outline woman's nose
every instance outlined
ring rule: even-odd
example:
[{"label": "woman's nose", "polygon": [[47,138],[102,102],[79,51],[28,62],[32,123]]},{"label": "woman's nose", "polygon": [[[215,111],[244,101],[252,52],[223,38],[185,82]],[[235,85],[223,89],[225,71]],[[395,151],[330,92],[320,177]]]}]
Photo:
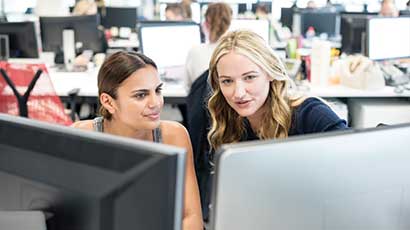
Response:
[{"label": "woman's nose", "polygon": [[234,93],[234,98],[237,99],[243,99],[246,94],[246,91],[244,85],[242,83],[238,82],[237,84],[236,82]]}]

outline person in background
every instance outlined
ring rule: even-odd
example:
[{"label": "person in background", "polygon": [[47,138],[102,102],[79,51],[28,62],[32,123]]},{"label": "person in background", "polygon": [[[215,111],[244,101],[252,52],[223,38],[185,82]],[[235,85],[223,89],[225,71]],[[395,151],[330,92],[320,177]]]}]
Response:
[{"label": "person in background", "polygon": [[306,8],[311,9],[316,9],[317,7],[317,5],[315,1],[313,0],[311,0],[307,2]]},{"label": "person in background", "polygon": [[387,17],[397,17],[399,16],[399,12],[395,5],[395,4],[394,0],[383,0],[381,4],[381,6],[380,10],[379,15]]},{"label": "person in background", "polygon": [[269,10],[267,5],[263,3],[258,3],[256,7],[255,13],[256,19],[265,19],[269,20]]},{"label": "person in background", "polygon": [[165,11],[165,16],[167,21],[181,21],[185,20],[186,17],[184,13],[184,10],[181,4],[177,3],[169,3],[171,4],[167,4]]},{"label": "person in background", "polygon": [[346,122],[338,117],[324,101],[313,97],[307,98],[300,95],[292,94],[289,89],[293,82],[287,74],[283,64],[273,50],[260,36],[253,32],[244,30],[239,30],[227,34],[222,37],[211,58],[209,69],[209,80],[213,93],[208,102],[208,106],[212,122],[211,128],[208,134],[208,138],[212,151],[216,150],[223,144],[234,143],[251,140],[257,140],[280,139],[295,135],[347,129]]},{"label": "person in background", "polygon": [[203,31],[206,37],[207,43],[191,48],[187,56],[185,67],[186,77],[186,83],[189,88],[196,79],[204,72],[208,69],[210,60],[212,53],[216,46],[220,37],[229,29],[231,23],[232,17],[232,10],[228,4],[224,3],[214,3],[209,5],[205,14],[205,21],[203,24]]},{"label": "person in background", "polygon": [[[71,15],[76,16],[95,15],[98,13],[97,10],[97,3],[93,0],[81,0],[76,3],[76,4]],[[81,54],[76,57],[74,61],[74,65],[78,67],[82,67],[87,68],[87,66],[91,58],[90,56],[83,54]],[[100,38],[103,42],[103,48],[104,50],[108,49],[108,42],[105,36],[104,29],[100,24],[98,27],[99,36]]]},{"label": "person in background", "polygon": [[181,3],[181,5],[183,9],[186,21],[187,20],[192,20],[192,12],[191,3],[194,1],[190,0],[182,0]]},{"label": "person in background", "polygon": [[[93,120],[78,121],[72,125],[72,127],[106,133],[146,141],[162,143],[179,147],[186,149],[187,153],[185,185],[184,211],[183,226],[183,230],[202,230],[203,228],[201,209],[198,188],[194,168],[192,154],[192,148],[188,133],[184,127],[177,122],[169,121],[160,121],[160,115],[164,101],[161,92],[163,85],[160,80],[156,64],[149,58],[142,54],[131,52],[120,51],[111,55],[103,64],[98,74],[98,87],[101,117],[98,117]],[[164,196],[166,196],[167,191],[164,191]]]},{"label": "person in background", "polygon": [[93,1],[95,0],[81,0],[76,3],[72,13],[74,15],[92,15],[97,14],[97,4]]}]

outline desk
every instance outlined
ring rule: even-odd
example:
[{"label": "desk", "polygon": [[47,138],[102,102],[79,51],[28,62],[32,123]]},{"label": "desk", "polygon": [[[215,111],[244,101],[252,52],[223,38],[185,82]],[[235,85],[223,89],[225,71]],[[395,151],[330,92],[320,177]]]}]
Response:
[{"label": "desk", "polygon": [[114,40],[109,40],[108,43],[109,48],[122,48],[137,49],[139,46],[139,40],[137,39],[116,39]]},{"label": "desk", "polygon": [[[76,88],[80,89],[78,96],[90,102],[96,102],[98,94],[97,81],[98,69],[90,70],[86,72],[60,72],[53,68],[49,68],[49,74],[55,90],[58,96],[59,96],[64,100],[68,98],[68,93],[72,90]],[[183,84],[169,83],[165,83],[163,89],[163,94],[165,103],[174,104],[185,104],[185,100],[187,95],[188,95],[188,91]]]},{"label": "desk", "polygon": [[309,84],[308,85],[300,87],[298,91],[303,92],[310,96],[317,96],[325,98],[385,98],[410,97],[410,85],[407,85],[405,90],[404,88],[402,92],[395,91],[396,87],[386,86],[382,89],[378,90],[364,90],[354,89],[344,86],[340,85],[328,86],[313,86]]}]

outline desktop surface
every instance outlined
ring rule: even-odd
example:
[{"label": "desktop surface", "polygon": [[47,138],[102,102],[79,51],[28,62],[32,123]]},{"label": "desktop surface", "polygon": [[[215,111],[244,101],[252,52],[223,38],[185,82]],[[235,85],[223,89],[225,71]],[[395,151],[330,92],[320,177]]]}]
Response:
[{"label": "desktop surface", "polygon": [[282,141],[259,141],[223,146],[216,158],[216,163],[211,220],[211,230],[232,229],[256,229],[260,230],[277,229],[287,230],[306,229],[342,229],[346,230],[369,229],[392,229],[399,230],[410,229],[410,182],[407,177],[410,173],[410,158],[408,147],[410,136],[410,125],[383,127],[365,131],[347,131],[296,137],[292,137]]}]

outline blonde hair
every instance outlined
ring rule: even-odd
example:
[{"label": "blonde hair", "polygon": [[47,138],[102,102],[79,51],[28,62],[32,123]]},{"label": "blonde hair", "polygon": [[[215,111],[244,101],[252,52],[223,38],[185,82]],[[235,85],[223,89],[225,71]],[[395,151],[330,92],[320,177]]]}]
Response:
[{"label": "blonde hair", "polygon": [[290,96],[288,89],[293,82],[287,74],[283,64],[263,38],[250,31],[242,30],[227,33],[222,37],[211,58],[209,69],[209,79],[213,92],[208,102],[208,107],[211,115],[212,125],[208,135],[208,140],[212,149],[215,150],[223,144],[230,143],[239,142],[245,131],[243,123],[244,118],[239,116],[234,109],[229,106],[221,91],[218,78],[217,65],[221,57],[233,51],[246,57],[261,68],[265,73],[273,79],[270,83],[270,87],[267,98],[262,108],[264,114],[259,129],[255,130],[257,136],[261,139],[286,138],[291,125],[291,119],[292,113],[291,104],[298,99]]},{"label": "blonde hair", "polygon": [[211,43],[213,43],[217,41],[229,28],[231,23],[232,15],[232,10],[228,4],[224,3],[214,3],[209,5],[205,14],[205,18],[207,23],[209,24],[210,30],[210,37],[209,39]]}]

